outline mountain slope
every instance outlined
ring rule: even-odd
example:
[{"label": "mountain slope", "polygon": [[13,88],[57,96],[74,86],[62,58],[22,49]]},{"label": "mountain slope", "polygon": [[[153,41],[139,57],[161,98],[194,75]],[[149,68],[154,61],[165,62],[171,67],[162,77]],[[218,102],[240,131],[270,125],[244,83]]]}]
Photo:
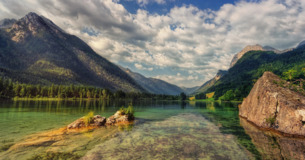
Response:
[{"label": "mountain slope", "polygon": [[227,74],[227,71],[223,70],[219,70],[216,75],[215,77],[210,80],[206,82],[196,90],[193,94],[196,94],[205,92],[212,86],[222,77],[226,74]]},{"label": "mountain slope", "polygon": [[13,25],[0,29],[0,74],[3,76],[8,77],[16,81],[27,83],[50,85],[51,83],[68,85],[66,84],[76,84],[89,85],[116,90],[121,90],[129,92],[140,92],[145,90],[139,85],[127,74],[118,67],[94,52],[87,44],[77,37],[66,33],[52,22],[43,16],[39,16],[35,13],[29,13],[24,17],[17,21]]},{"label": "mountain slope", "polygon": [[187,87],[180,87],[184,92],[185,93],[188,95],[192,94],[193,93],[200,88],[200,86],[196,86],[194,87],[189,88]]},{"label": "mountain slope", "polygon": [[269,51],[251,51],[244,54],[237,62],[233,67],[229,69],[228,73],[224,76],[205,92],[215,92],[215,97],[217,98],[223,95],[227,92],[231,90],[230,94],[233,94],[234,99],[239,100],[247,96],[253,85],[260,76],[266,71],[270,71],[280,76],[284,76],[284,73],[292,69],[295,70],[295,75],[300,78],[304,78],[305,58],[305,45],[302,46],[285,53],[281,54],[277,54],[273,52]]},{"label": "mountain slope", "polygon": [[234,66],[239,59],[246,53],[250,51],[273,51],[275,53],[279,54],[292,50],[290,49],[289,49],[281,51],[274,48],[270,46],[262,46],[258,44],[254,45],[249,45],[247,46],[238,53],[234,55],[234,56],[230,64],[230,68]]},{"label": "mountain slope", "polygon": [[155,94],[175,95],[177,95],[184,91],[179,87],[175,85],[169,83],[159,79],[152,78],[148,78],[138,73],[134,72],[131,71],[131,70],[121,67],[121,69],[125,71],[130,76],[139,84],[145,89],[149,92]]},{"label": "mountain slope", "polygon": [[[247,53],[251,51],[268,51],[273,52],[277,54],[281,54],[290,51],[294,50],[293,49],[279,50],[276,49],[270,46],[262,46],[258,44],[254,45],[249,45],[242,49],[239,53],[235,54],[231,61],[230,66],[230,68],[234,67],[235,64]],[[224,76],[227,72],[228,71],[223,71],[221,72],[219,71],[216,76],[212,79],[206,82],[197,90],[192,94],[199,94],[201,93],[204,97],[205,95],[205,94],[209,88],[215,85],[218,80]]]}]

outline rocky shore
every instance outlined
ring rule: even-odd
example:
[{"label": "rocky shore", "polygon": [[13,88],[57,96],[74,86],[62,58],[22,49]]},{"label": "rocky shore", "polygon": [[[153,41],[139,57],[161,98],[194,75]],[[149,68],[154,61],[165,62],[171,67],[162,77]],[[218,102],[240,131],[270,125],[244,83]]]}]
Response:
[{"label": "rocky shore", "polygon": [[281,87],[284,85],[279,85],[279,82],[283,83],[287,83],[282,80],[274,74],[270,72],[265,72],[263,75],[255,84],[247,98],[243,101],[239,109],[239,115],[249,121],[253,123],[259,127],[267,129],[272,129],[288,135],[299,136],[305,136],[305,97],[298,93],[287,88]]}]

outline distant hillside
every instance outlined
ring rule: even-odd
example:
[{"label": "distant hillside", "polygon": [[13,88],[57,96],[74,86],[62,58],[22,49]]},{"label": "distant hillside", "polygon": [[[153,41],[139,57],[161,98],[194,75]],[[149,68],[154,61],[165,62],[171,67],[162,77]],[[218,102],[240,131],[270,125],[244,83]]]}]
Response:
[{"label": "distant hillside", "polygon": [[184,92],[185,93],[188,95],[192,94],[193,93],[200,88],[200,86],[197,86],[193,87],[189,87],[191,88],[185,87],[180,87]]},{"label": "distant hillside", "polygon": [[301,43],[298,47],[285,53],[281,54],[277,54],[272,51],[251,51],[244,54],[237,62],[233,67],[229,69],[228,73],[220,79],[212,86],[205,93],[215,92],[215,97],[218,98],[226,93],[232,95],[233,99],[240,100],[248,95],[253,85],[260,76],[266,71],[270,71],[280,76],[284,77],[288,74],[295,77],[304,78],[305,74],[305,45]]},{"label": "distant hillside", "polygon": [[61,84],[65,85],[69,84],[88,85],[106,88],[113,90],[122,90],[128,92],[141,92],[146,90],[139,85],[127,74],[118,67],[104,58],[94,52],[87,44],[77,37],[67,33],[57,26],[50,20],[42,16],[39,16],[35,13],[29,13],[24,17],[16,21],[14,20],[5,20],[1,22],[0,37],[0,76],[4,76],[20,82],[26,83],[48,85],[53,84]]},{"label": "distant hillside", "polygon": [[155,94],[175,95],[179,95],[181,92],[185,92],[181,88],[177,86],[164,81],[159,79],[152,78],[148,78],[138,73],[134,72],[131,71],[131,70],[121,67],[121,69],[125,71],[130,76],[139,84],[145,89],[149,92]]},{"label": "distant hillside", "polygon": [[212,86],[222,77],[226,74],[227,74],[227,71],[223,70],[219,70],[216,75],[215,77],[210,80],[206,82],[196,90],[193,92],[191,93],[196,94],[205,92]]}]

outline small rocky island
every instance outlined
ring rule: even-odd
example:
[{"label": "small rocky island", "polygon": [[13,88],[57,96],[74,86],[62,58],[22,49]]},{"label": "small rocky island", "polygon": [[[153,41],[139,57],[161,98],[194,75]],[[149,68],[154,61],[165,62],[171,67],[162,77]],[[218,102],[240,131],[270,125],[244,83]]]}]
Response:
[{"label": "small rocky island", "polygon": [[134,112],[132,106],[127,107],[129,108],[122,108],[119,110],[113,115],[106,119],[105,117],[101,117],[100,115],[93,115],[93,112],[87,113],[89,114],[85,116],[76,120],[67,126],[67,129],[79,129],[88,128],[88,127],[92,128],[109,125],[125,124],[133,121],[134,119]]},{"label": "small rocky island", "polygon": [[262,128],[275,130],[285,134],[296,136],[305,136],[305,97],[302,95],[288,88],[286,88],[284,83],[289,83],[284,81],[274,74],[270,72],[265,72],[263,75],[255,84],[247,98],[244,100],[239,109],[239,115],[249,121]]}]

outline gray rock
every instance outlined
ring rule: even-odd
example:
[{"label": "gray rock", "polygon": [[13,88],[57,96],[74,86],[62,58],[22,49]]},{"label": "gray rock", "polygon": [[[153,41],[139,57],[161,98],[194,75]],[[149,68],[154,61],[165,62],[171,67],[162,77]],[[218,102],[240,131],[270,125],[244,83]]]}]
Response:
[{"label": "gray rock", "polygon": [[116,118],[114,116],[110,116],[112,117],[107,118],[106,124],[108,125],[112,125],[116,123]]},{"label": "gray rock", "polygon": [[104,126],[106,122],[106,118],[104,117],[100,117],[99,115],[99,117],[94,119],[94,126]]}]

